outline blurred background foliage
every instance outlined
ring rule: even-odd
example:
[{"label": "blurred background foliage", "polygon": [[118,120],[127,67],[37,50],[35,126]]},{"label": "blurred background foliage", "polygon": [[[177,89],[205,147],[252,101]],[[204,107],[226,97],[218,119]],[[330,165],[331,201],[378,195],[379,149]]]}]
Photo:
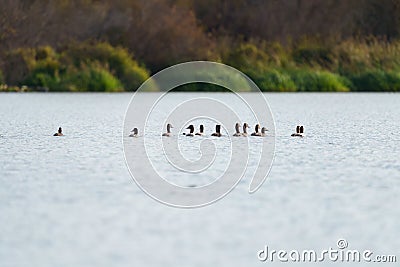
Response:
[{"label": "blurred background foliage", "polygon": [[[210,60],[225,63],[237,68],[252,78],[263,91],[400,91],[400,0],[278,0],[274,1],[254,0],[38,0],[2,0],[0,7],[0,83],[12,86],[27,86],[34,89],[56,91],[133,91],[152,74],[173,64],[194,60]],[[187,86],[181,90],[220,90],[216,86]]]}]

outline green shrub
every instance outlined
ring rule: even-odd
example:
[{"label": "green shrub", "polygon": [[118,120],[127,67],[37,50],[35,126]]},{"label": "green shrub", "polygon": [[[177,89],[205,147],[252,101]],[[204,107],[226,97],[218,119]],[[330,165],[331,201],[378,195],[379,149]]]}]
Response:
[{"label": "green shrub", "polygon": [[267,71],[262,71],[254,73],[247,73],[262,91],[296,91],[296,85],[288,74],[281,72],[277,70],[265,70]]},{"label": "green shrub", "polygon": [[135,90],[149,77],[148,71],[131,58],[130,54],[125,50],[121,48],[115,48],[108,44],[101,43],[93,46],[86,44],[80,44],[65,50],[61,56],[54,51],[51,47],[39,47],[35,49],[17,49],[7,53],[6,59],[7,79],[12,85],[26,85],[30,87],[44,87],[54,91],[119,91],[125,88]]},{"label": "green shrub", "polygon": [[64,91],[76,91],[99,92],[113,92],[122,91],[123,87],[120,81],[115,77],[105,68],[98,64],[92,64],[90,65],[83,65],[78,68],[72,68],[68,70],[66,74],[62,76],[59,84],[58,89]]},{"label": "green shrub", "polygon": [[336,57],[331,49],[324,47],[316,47],[313,46],[309,47],[301,47],[294,50],[292,54],[294,62],[299,65],[304,65],[312,67],[321,67],[325,69],[334,69],[336,65]]},{"label": "green shrub", "polygon": [[44,88],[56,90],[59,80],[58,82],[57,78],[47,73],[41,72],[34,72],[36,73],[32,73],[25,81],[24,84],[30,87],[42,87]]},{"label": "green shrub", "polygon": [[[139,88],[141,84],[149,78],[149,72],[145,69],[137,65],[138,66],[132,66],[125,69],[121,78],[121,81],[124,85],[125,89],[131,91],[135,91]],[[156,90],[156,86],[155,88],[152,90]]]},{"label": "green shrub", "polygon": [[37,62],[26,78],[23,82],[24,85],[33,86],[38,86],[50,88],[54,85],[55,80],[59,78],[60,65],[58,61],[51,59],[44,59],[44,60]]},{"label": "green shrub", "polygon": [[52,47],[48,46],[43,46],[35,49],[35,60],[38,61],[50,59],[57,59],[58,55],[57,54],[53,49]]},{"label": "green shrub", "polygon": [[349,77],[353,84],[356,91],[385,91],[387,92],[392,91],[396,92],[400,91],[400,74],[393,72],[385,72],[381,70],[372,70],[374,71],[369,71],[361,74],[355,75]]},{"label": "green shrub", "polygon": [[63,54],[63,61],[69,64],[73,64],[76,68],[84,64],[89,64],[93,62],[98,62],[103,65],[107,65],[112,73],[120,80],[126,89],[132,90],[136,90],[145,80],[149,78],[149,73],[145,68],[141,66],[134,60],[127,50],[119,47],[113,47],[109,44],[105,43],[100,43],[92,45],[85,43],[69,47]]},{"label": "green shrub", "polygon": [[[264,91],[400,91],[400,41],[395,40],[387,41],[371,38],[362,40],[352,39],[339,42],[305,39],[294,44],[289,40],[285,46],[278,43],[271,43],[261,40],[251,40],[244,42],[241,38],[235,39],[230,38],[225,41],[225,46],[219,51],[221,61],[238,69],[247,75]],[[149,77],[149,72],[134,59],[128,50],[105,43],[90,44],[86,43],[68,45],[58,52],[48,46],[33,48],[19,48],[1,53],[1,64],[0,83],[5,83],[11,86],[45,87],[52,91],[96,91],[135,90]],[[250,89],[246,80],[223,73],[208,73],[210,80],[216,82],[227,82],[233,86],[233,90],[240,91],[246,91]],[[191,84],[176,90],[203,91],[225,91],[218,86],[199,84]],[[145,91],[152,91],[159,90],[160,86],[153,81],[146,83]]]},{"label": "green shrub", "polygon": [[46,53],[50,53],[50,51],[55,52],[47,48],[38,48],[37,52],[38,51],[42,51],[40,53],[36,52],[36,58],[40,58],[33,64],[29,73],[25,79],[21,82],[18,83],[21,85],[26,85],[30,87],[42,87],[55,90],[58,85],[60,79],[59,74],[61,68],[60,64],[56,58],[55,53],[50,56],[46,56],[43,51],[46,51]]},{"label": "green shrub", "polygon": [[52,59],[44,59],[46,60],[38,61],[35,65],[35,66],[32,70],[32,72],[43,72],[48,74],[52,76],[57,76],[61,67],[60,63],[56,60]]},{"label": "green shrub", "polygon": [[294,71],[290,71],[290,75],[292,79],[295,84],[298,91],[349,91],[349,82],[345,78],[338,76],[340,75],[335,74],[325,71],[301,70]]},{"label": "green shrub", "polygon": [[54,50],[50,47],[40,47],[36,49],[27,48],[25,49],[17,49],[7,53],[5,58],[6,82],[12,85],[17,85],[40,86],[48,87],[53,82],[50,82],[58,73],[60,66]]},{"label": "green shrub", "polygon": [[41,87],[49,89],[52,91],[89,91],[94,92],[107,91],[105,92],[121,91],[123,87],[120,81],[111,74],[106,68],[95,62],[88,65],[82,65],[77,68],[72,66],[65,69],[60,70],[58,62],[46,60],[37,64],[28,77],[24,80],[24,84],[30,87]]},{"label": "green shrub", "polygon": [[335,48],[339,64],[338,72],[343,75],[350,76],[359,75],[366,73],[374,72],[377,70],[382,70],[386,72],[400,71],[400,41],[394,41],[388,42],[373,38],[369,38],[367,39],[352,39],[344,41],[337,45]]},{"label": "green shrub", "polygon": [[265,53],[255,45],[250,43],[244,43],[235,48],[230,52],[225,60],[224,60],[227,64],[240,69],[244,72],[262,68],[266,66],[269,60],[269,56]]}]

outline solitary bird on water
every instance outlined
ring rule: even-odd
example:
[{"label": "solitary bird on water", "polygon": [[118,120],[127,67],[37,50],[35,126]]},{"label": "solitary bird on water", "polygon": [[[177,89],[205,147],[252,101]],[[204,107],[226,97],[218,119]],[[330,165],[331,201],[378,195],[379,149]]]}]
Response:
[{"label": "solitary bird on water", "polygon": [[204,134],[204,126],[202,125],[200,125],[199,129],[200,131],[194,135],[203,136]]},{"label": "solitary bird on water", "polygon": [[63,136],[62,129],[63,128],[59,127],[58,132],[53,135],[54,136]]},{"label": "solitary bird on water", "polygon": [[248,136],[247,129],[248,128],[250,128],[248,124],[246,123],[244,123],[243,126],[243,131],[242,136],[247,137]]},{"label": "solitary bird on water", "polygon": [[167,136],[168,137],[172,136],[171,132],[171,128],[173,128],[173,126],[172,125],[168,123],[167,126],[167,132],[162,134],[162,136]]},{"label": "solitary bird on water", "polygon": [[189,129],[190,131],[190,133],[183,133],[184,135],[189,136],[194,136],[194,126],[193,125],[189,125],[186,129]]},{"label": "solitary bird on water", "polygon": [[266,137],[266,131],[269,131],[265,128],[267,127],[262,127],[260,136],[264,137],[265,135]]},{"label": "solitary bird on water", "polygon": [[258,124],[256,124],[255,128],[255,132],[252,133],[251,136],[261,136],[261,132],[260,134],[259,131],[260,125]]},{"label": "solitary bird on water", "polygon": [[138,128],[133,128],[131,131],[130,135],[128,136],[131,137],[138,137]]},{"label": "solitary bird on water", "polygon": [[240,133],[240,125],[241,124],[237,123],[235,125],[235,131],[236,131],[234,135],[233,133],[233,136],[238,137],[243,135]]},{"label": "solitary bird on water", "polygon": [[221,125],[216,125],[216,132],[211,135],[212,136],[221,137],[222,135],[220,131],[221,129]]}]

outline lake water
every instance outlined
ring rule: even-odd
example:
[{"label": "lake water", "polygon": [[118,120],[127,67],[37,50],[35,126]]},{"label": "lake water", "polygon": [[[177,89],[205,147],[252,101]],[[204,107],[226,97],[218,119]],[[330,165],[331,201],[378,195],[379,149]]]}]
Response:
[{"label": "lake water", "polygon": [[[313,249],[318,251],[336,247],[337,239],[346,238],[350,249],[371,250],[376,254],[395,255],[400,261],[400,157],[400,94],[265,94],[275,119],[275,134],[276,146],[274,163],[266,181],[256,193],[248,194],[249,179],[244,178],[230,194],[213,204],[199,209],[178,209],[161,204],[147,196],[133,181],[125,163],[122,141],[124,115],[132,94],[0,94],[0,266],[97,266],[260,266],[280,264],[259,261],[256,254],[267,245],[271,249],[296,250]],[[304,124],[306,135],[303,139],[289,137],[297,124]],[[51,136],[59,126],[63,127],[65,136],[60,138]],[[225,97],[224,94],[207,94],[213,97]],[[176,94],[176,98],[185,97],[185,94]],[[349,263],[336,263],[343,266]]]}]

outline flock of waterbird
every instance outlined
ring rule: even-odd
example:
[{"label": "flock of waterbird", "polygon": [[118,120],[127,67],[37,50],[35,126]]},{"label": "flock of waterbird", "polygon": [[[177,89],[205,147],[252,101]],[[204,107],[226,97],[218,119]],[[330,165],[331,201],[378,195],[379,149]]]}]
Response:
[{"label": "flock of waterbird", "polygon": [[[251,127],[245,122],[242,127],[243,131],[244,132],[240,132],[240,123],[235,123],[235,132],[232,136],[239,137],[248,137],[247,129]],[[195,133],[194,134],[195,128],[193,125],[189,125],[186,129],[189,130],[189,133],[183,133],[183,135],[191,137],[194,136],[205,136],[204,129],[204,125],[199,125],[199,132]],[[268,131],[266,127],[262,127],[257,123],[255,127],[255,132],[251,133],[250,136],[262,137],[266,136],[266,132]],[[296,132],[291,135],[293,137],[304,137],[304,126],[296,126]],[[172,124],[168,123],[166,127],[167,132],[163,133],[162,136],[168,137],[172,136],[171,128],[173,128]],[[211,136],[220,137],[222,136],[221,131],[221,125],[216,125],[215,132],[211,134]],[[133,128],[130,133],[128,137],[139,137],[139,132],[138,128]],[[58,130],[53,136],[63,136],[62,129],[60,126]],[[261,127],[261,132],[260,130]]]},{"label": "flock of waterbird", "polygon": [[[199,132],[195,133],[195,129],[194,125],[190,125],[185,129],[189,130],[189,133],[183,133],[181,134],[189,137],[198,136],[205,136],[204,129],[204,125],[199,125]],[[240,123],[235,123],[235,132],[232,136],[239,137],[248,137],[247,129],[251,127],[245,122],[242,127],[243,132],[239,132],[241,127]],[[264,137],[268,134],[265,133],[268,131],[266,127],[262,127],[258,124],[255,125],[255,131],[249,135],[251,136]],[[291,135],[293,137],[303,137],[304,131],[304,126],[296,126],[296,132]],[[169,137],[173,136],[171,129],[174,128],[169,122],[166,127],[166,132],[162,134],[162,136]],[[222,136],[221,131],[221,125],[216,125],[215,132],[211,134],[211,136],[220,137]],[[139,133],[138,128],[133,128],[130,133],[129,137],[138,137]]]}]

